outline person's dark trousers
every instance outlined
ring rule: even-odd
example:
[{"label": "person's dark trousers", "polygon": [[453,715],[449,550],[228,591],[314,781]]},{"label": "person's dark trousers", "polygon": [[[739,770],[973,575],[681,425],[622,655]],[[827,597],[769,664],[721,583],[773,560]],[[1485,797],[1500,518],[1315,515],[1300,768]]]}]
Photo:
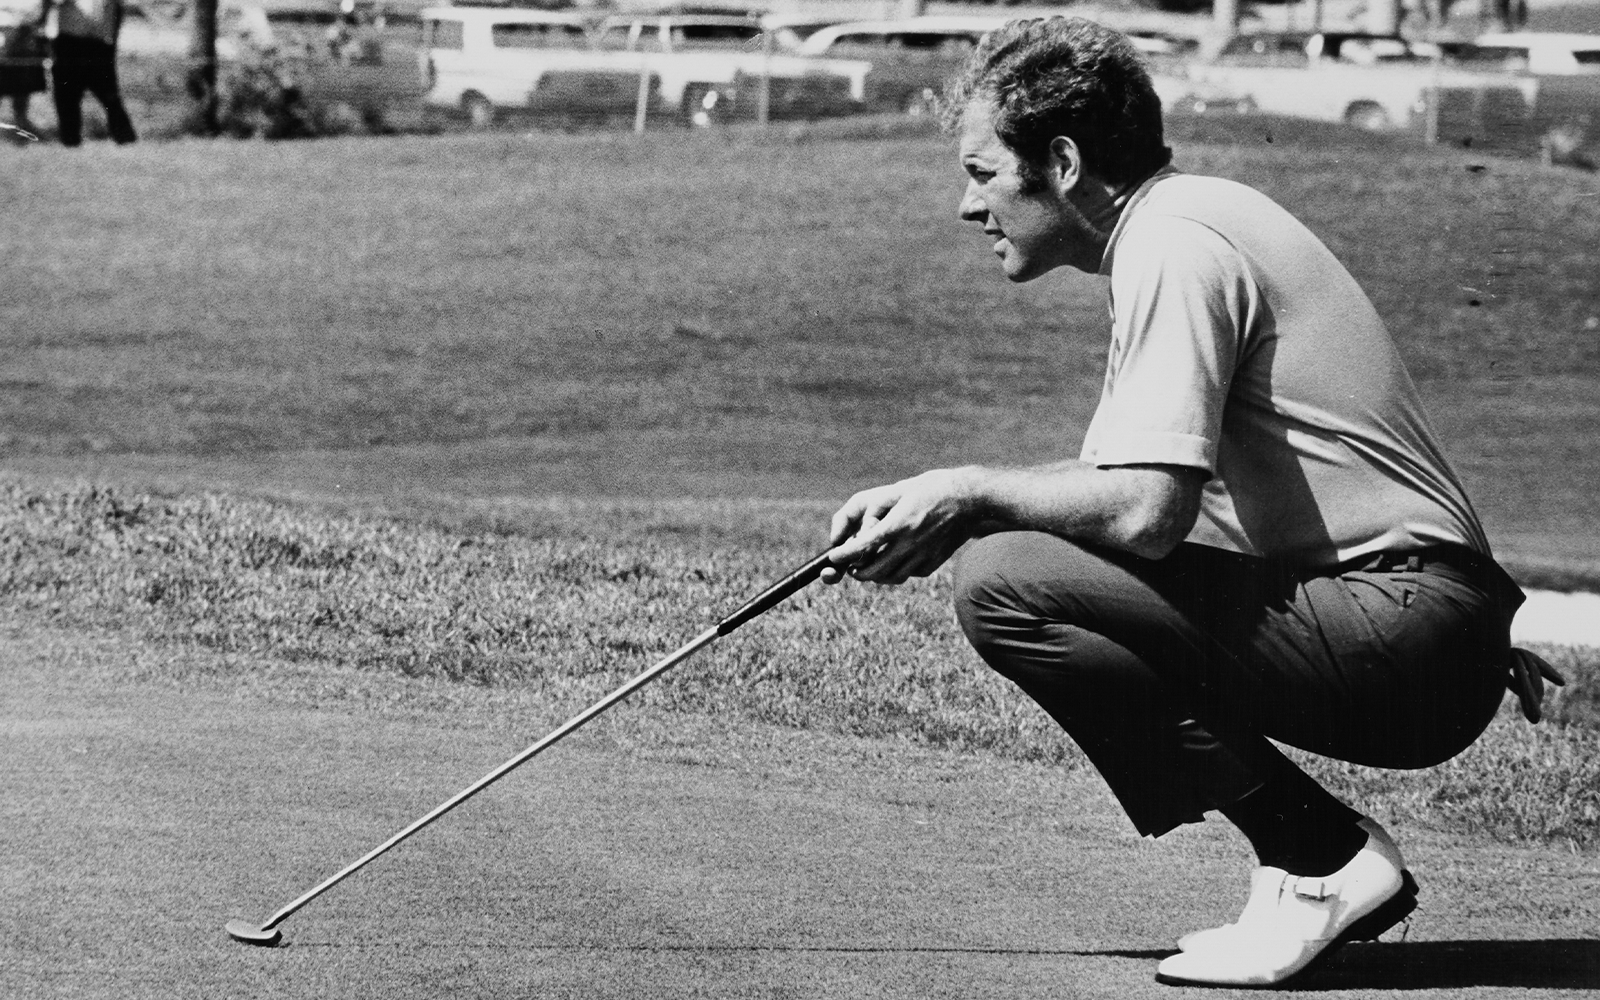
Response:
[{"label": "person's dark trousers", "polygon": [[82,139],[82,101],[86,92],[93,95],[104,107],[110,136],[118,144],[136,142],[136,132],[121,98],[116,68],[115,47],[99,40],[62,35],[54,39],[52,47],[52,85],[60,142],[67,146],[79,146]]},{"label": "person's dark trousers", "polygon": [[1102,774],[1140,833],[1156,836],[1238,802],[1267,783],[1315,785],[1268,738],[1333,758],[1384,768],[1421,768],[1445,761],[1471,744],[1489,724],[1505,693],[1509,621],[1522,595],[1493,562],[1455,546],[1424,550],[1422,557],[1310,578],[1268,561],[1187,543],[1160,561],[1086,547],[1044,533],[1009,532],[976,539],[961,552],[955,579],[956,613],[966,635],[987,663],[1019,686],[1057,720]]}]

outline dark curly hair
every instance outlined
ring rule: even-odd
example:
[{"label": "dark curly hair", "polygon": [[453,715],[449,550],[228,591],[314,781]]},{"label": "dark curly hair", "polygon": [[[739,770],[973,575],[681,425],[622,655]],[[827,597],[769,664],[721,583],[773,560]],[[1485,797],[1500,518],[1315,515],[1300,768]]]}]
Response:
[{"label": "dark curly hair", "polygon": [[1122,34],[1083,18],[1055,17],[1011,21],[990,34],[972,54],[964,70],[947,85],[942,104],[945,130],[956,131],[966,107],[976,98],[993,100],[995,133],[1020,158],[1024,184],[1035,190],[1044,183],[1049,144],[1056,136],[1068,136],[1079,146],[1087,173],[1118,188],[1141,180],[1171,162],[1172,152],[1164,141],[1160,101],[1139,53]]}]

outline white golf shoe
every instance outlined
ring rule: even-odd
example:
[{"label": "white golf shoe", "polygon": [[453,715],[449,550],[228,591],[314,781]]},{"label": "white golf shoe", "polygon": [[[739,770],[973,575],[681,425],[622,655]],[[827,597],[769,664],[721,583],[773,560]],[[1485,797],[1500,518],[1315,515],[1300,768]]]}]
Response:
[{"label": "white golf shoe", "polygon": [[1253,872],[1251,895],[1237,922],[1185,936],[1180,942],[1181,951],[1159,964],[1156,979],[1174,985],[1261,986],[1278,984],[1299,973],[1343,943],[1354,940],[1374,940],[1416,908],[1417,887],[1392,839],[1372,820],[1361,821],[1369,839],[1360,852],[1339,871],[1324,877],[1292,876],[1280,868],[1262,867]]},{"label": "white golf shoe", "polygon": [[[1207,939],[1232,930],[1239,925],[1248,926],[1257,921],[1264,920],[1270,921],[1277,905],[1279,887],[1289,874],[1281,868],[1264,866],[1254,869],[1251,878],[1251,890],[1245,906],[1237,919],[1232,923],[1190,932],[1179,939],[1177,945],[1180,951],[1190,951],[1202,946]],[[1406,868],[1398,847],[1383,827],[1369,817],[1364,817],[1356,825],[1390,851],[1402,870]]]}]

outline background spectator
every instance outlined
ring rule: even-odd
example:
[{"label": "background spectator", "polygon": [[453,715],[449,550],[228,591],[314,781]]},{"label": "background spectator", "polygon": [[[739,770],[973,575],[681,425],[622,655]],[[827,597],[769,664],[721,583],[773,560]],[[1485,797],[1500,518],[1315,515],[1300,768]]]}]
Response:
[{"label": "background spectator", "polygon": [[111,138],[120,145],[135,142],[136,133],[120,96],[116,67],[116,45],[124,13],[122,0],[46,0],[53,24],[51,51],[53,92],[60,141],[67,146],[79,146],[82,136],[81,104],[85,92],[92,93],[104,108]]},{"label": "background spectator", "polygon": [[12,109],[12,124],[26,131],[34,131],[29,118],[30,95],[47,90],[47,81],[44,68],[47,45],[40,23],[42,16],[41,12],[31,17],[18,17],[15,24],[0,23],[0,97],[9,99]]}]

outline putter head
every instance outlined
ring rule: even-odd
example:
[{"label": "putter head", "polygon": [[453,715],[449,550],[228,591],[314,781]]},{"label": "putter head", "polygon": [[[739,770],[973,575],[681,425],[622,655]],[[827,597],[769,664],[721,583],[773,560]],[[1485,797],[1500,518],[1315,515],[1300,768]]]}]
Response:
[{"label": "putter head", "polygon": [[226,933],[234,940],[245,944],[263,947],[275,947],[282,939],[282,932],[276,928],[264,929],[244,920],[231,920],[225,926]]}]

